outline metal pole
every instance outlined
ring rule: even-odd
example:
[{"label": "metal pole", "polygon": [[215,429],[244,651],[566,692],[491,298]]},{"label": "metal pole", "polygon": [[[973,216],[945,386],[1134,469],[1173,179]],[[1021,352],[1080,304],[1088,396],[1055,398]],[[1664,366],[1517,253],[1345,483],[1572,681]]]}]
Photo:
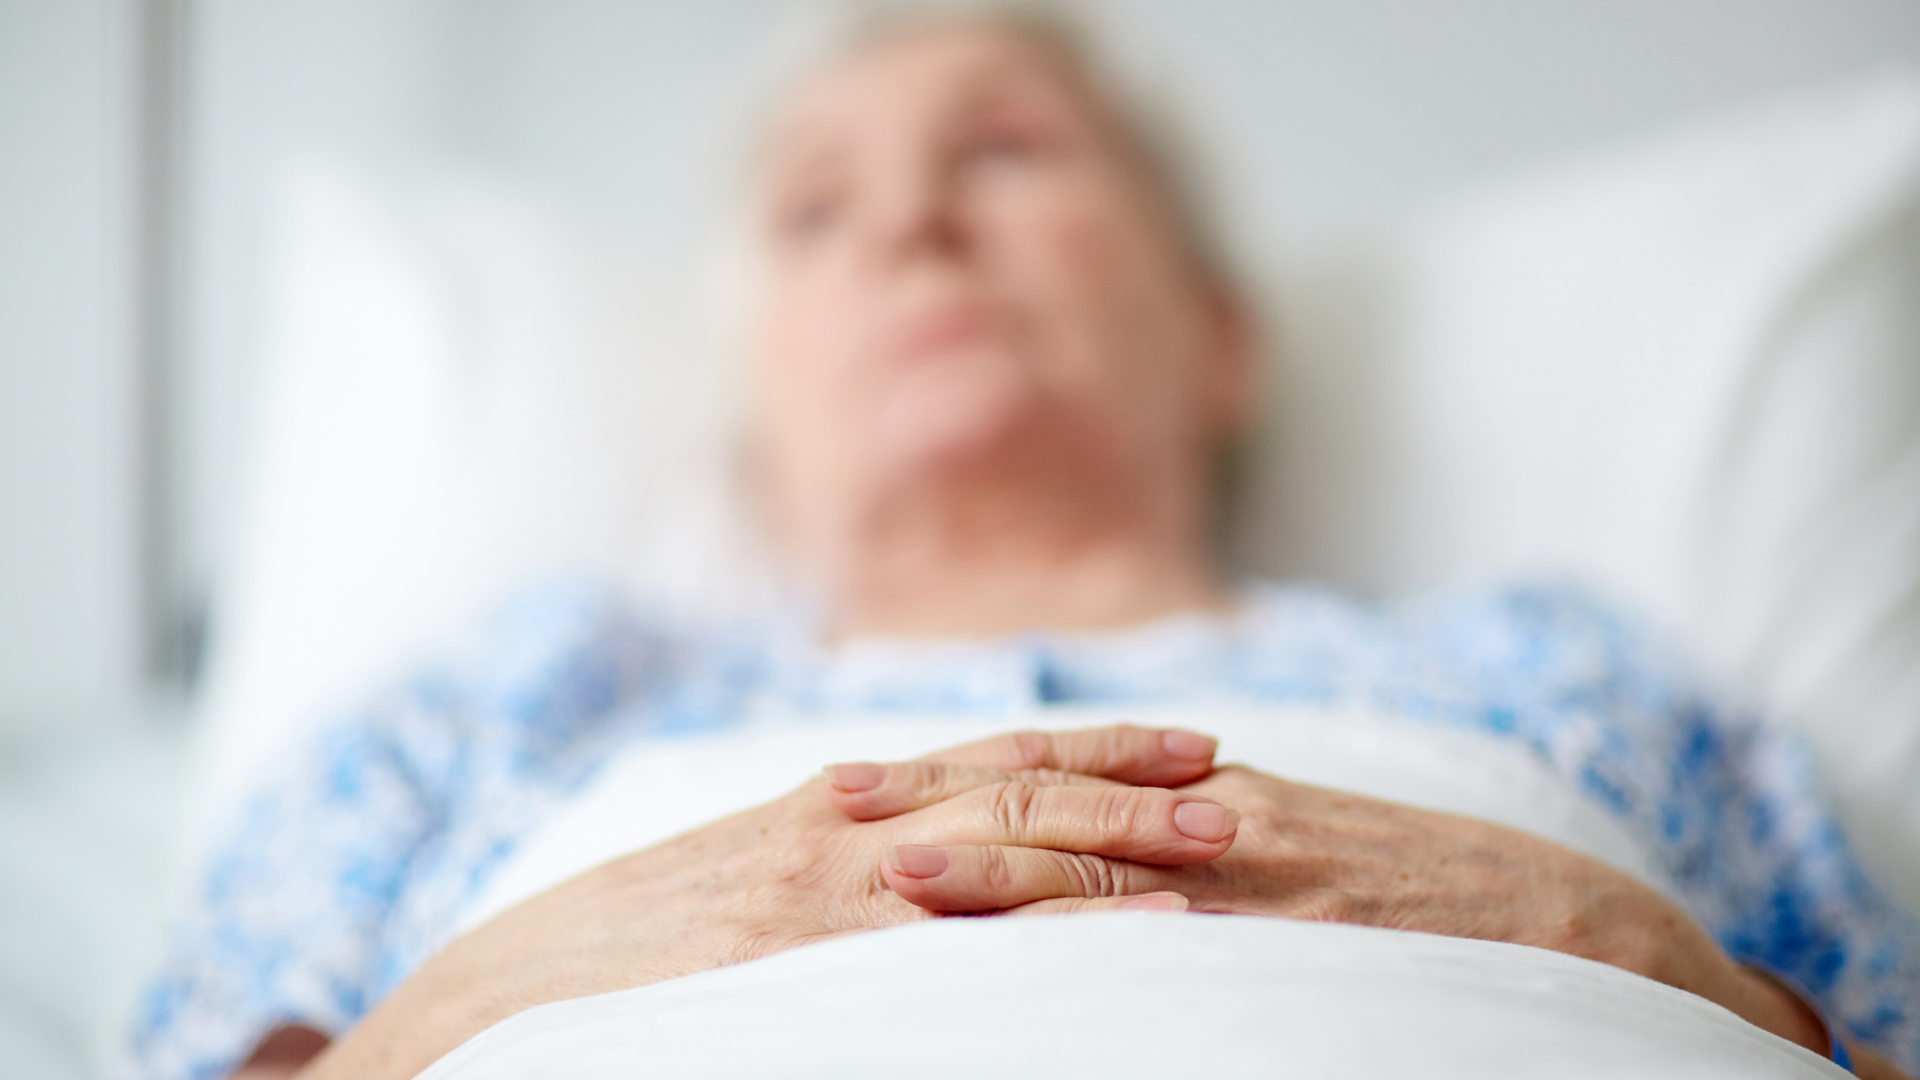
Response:
[{"label": "metal pole", "polygon": [[144,665],[148,681],[160,689],[179,690],[191,685],[200,661],[203,616],[184,566],[179,544],[183,489],[180,471],[181,368],[178,346],[182,272],[180,244],[182,102],[187,0],[132,0],[138,72],[135,82],[136,197],[134,318],[139,418],[137,475],[140,489],[140,568]]}]

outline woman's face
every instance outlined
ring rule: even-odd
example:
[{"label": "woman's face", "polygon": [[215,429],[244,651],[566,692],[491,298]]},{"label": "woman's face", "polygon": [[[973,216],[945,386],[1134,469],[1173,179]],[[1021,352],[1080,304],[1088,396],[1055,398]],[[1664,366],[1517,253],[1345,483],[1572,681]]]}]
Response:
[{"label": "woman's face", "polygon": [[959,475],[992,481],[997,472],[1054,464],[1096,483],[1187,474],[1204,487],[1205,461],[1242,407],[1247,367],[1238,311],[1197,269],[1168,209],[1072,66],[1018,33],[989,25],[957,24],[897,38],[859,53],[812,80],[788,104],[773,127],[755,207],[764,274],[756,335],[756,428],[778,526],[809,528],[806,519],[858,507],[891,490]]}]

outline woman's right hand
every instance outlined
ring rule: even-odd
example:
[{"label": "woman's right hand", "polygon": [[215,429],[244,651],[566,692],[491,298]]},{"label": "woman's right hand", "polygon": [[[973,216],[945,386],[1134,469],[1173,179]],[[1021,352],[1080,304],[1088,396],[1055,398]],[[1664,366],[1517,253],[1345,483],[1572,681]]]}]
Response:
[{"label": "woman's right hand", "polygon": [[[949,768],[928,769],[947,789],[920,798],[922,808],[881,820],[853,821],[836,806],[878,766],[847,765],[773,801],[600,866],[503,913],[442,949],[366,1018],[312,1062],[303,1077],[411,1077],[464,1040],[503,1018],[538,1004],[628,988],[771,954],[794,946],[932,915],[892,894],[880,869],[931,850],[918,845],[1001,845],[1073,850],[1132,862],[1172,866],[1212,860],[1230,847],[1238,816],[1203,797],[1166,790],[1210,773],[1214,741],[1194,734],[1120,726],[1076,732],[1015,733],[929,756]],[[1185,907],[1176,896],[1106,897],[1090,882],[1087,896],[1058,897],[1017,907],[1018,912]]]}]

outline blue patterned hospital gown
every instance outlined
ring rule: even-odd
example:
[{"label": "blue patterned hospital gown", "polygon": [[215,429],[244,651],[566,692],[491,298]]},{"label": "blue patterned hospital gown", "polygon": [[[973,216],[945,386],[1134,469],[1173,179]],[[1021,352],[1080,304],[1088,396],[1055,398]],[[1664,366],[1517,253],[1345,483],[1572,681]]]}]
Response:
[{"label": "blue patterned hospital gown", "polygon": [[1803,983],[1842,1028],[1920,1071],[1920,932],[1865,881],[1827,810],[1804,748],[1722,705],[1648,634],[1571,590],[1547,587],[1452,595],[1381,609],[1301,586],[1250,585],[1232,617],[1183,617],[1108,635],[1014,637],[992,642],[819,647],[799,619],[699,632],[639,610],[612,590],[582,579],[553,579],[507,605],[463,646],[337,721],[252,801],[214,854],[139,1006],[124,1064],[130,1076],[222,1077],[275,1025],[297,1022],[336,1034],[354,1023],[443,942],[457,914],[535,821],[593,775],[597,764],[631,741],[718,728],[770,710],[801,716],[867,711],[1013,713],[1052,703],[1132,704],[1233,701],[1370,705],[1408,721],[1491,731],[1529,747],[1637,835],[1677,885],[1681,900],[1732,954],[1765,963]]}]

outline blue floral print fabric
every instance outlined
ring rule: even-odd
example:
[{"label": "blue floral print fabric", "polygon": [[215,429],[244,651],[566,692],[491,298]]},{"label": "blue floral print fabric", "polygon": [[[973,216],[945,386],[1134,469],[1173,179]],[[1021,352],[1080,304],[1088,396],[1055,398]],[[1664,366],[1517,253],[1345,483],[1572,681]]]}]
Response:
[{"label": "blue floral print fabric", "polygon": [[1030,635],[976,643],[857,643],[826,649],[799,618],[697,631],[639,608],[605,585],[574,578],[549,581],[506,605],[464,644],[332,722],[259,790],[213,853],[141,999],[121,1066],[125,1076],[224,1077],[277,1025],[297,1024],[344,1032],[445,941],[459,912],[534,823],[592,776],[598,764],[633,741],[726,727],[771,710],[802,717],[961,711],[1012,715],[1053,704],[1147,705],[1231,701],[1366,707],[1407,721],[1484,731],[1525,745],[1640,839],[1690,911],[1731,953],[1791,977],[1847,1032],[1920,1072],[1920,929],[1865,880],[1827,806],[1806,748],[1712,694],[1656,636],[1571,588],[1544,586],[1438,596],[1395,606],[1370,606],[1312,587],[1251,584],[1233,615],[1181,617],[1105,635]]}]

